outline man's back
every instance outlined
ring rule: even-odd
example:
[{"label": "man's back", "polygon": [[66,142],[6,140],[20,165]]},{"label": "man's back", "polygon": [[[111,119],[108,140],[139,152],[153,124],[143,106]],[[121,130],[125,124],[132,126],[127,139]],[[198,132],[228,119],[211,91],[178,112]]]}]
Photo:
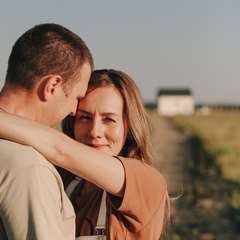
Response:
[{"label": "man's back", "polygon": [[59,239],[74,239],[75,217],[72,206],[64,191],[61,179],[54,166],[48,162],[45,158],[31,147],[25,146],[12,142],[6,140],[0,139],[0,239]]},{"label": "man's back", "polygon": [[[16,41],[13,46],[8,61],[8,66],[5,79],[5,83],[0,93],[0,110],[9,113],[21,116],[51,127],[59,123],[69,114],[75,115],[78,101],[85,96],[93,65],[93,60],[89,49],[80,37],[68,29],[60,25],[51,23],[37,25],[23,33]],[[31,239],[46,240],[75,239],[75,223],[73,208],[64,192],[61,179],[54,167],[32,148],[5,141],[0,139],[0,240],[9,239]]]}]

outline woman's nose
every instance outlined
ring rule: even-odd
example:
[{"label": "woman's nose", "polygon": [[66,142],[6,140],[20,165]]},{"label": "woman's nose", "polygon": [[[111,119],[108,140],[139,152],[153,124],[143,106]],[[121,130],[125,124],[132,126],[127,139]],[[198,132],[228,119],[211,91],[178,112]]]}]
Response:
[{"label": "woman's nose", "polygon": [[89,132],[90,135],[94,138],[99,138],[103,136],[103,131],[104,133],[103,126],[100,121],[93,121],[91,128]]}]

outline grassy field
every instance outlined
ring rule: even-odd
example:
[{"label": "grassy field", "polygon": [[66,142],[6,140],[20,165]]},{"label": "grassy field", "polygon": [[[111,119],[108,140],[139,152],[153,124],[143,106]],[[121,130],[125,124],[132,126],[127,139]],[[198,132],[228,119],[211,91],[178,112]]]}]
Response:
[{"label": "grassy field", "polygon": [[[189,116],[177,116],[169,119],[178,129],[184,133],[192,144],[193,148],[196,153],[194,163],[195,167],[195,175],[200,179],[204,180],[212,169],[217,169],[218,173],[228,187],[228,191],[222,193],[222,197],[226,198],[227,204],[229,208],[229,215],[239,230],[240,222],[240,146],[239,148],[240,140],[240,129],[239,125],[240,121],[240,111],[216,111],[211,113],[208,115],[204,115],[199,113]],[[199,186],[193,186],[197,188]],[[207,192],[207,185],[206,190]]]},{"label": "grassy field", "polygon": [[213,112],[208,115],[196,114],[189,116],[177,116],[172,118],[172,122],[180,129],[186,134],[190,136],[199,136],[202,140],[205,148],[216,160],[220,167],[222,174],[222,176],[226,179],[232,180],[240,182],[240,118],[240,112],[235,111],[231,112],[227,111],[223,111],[219,112]]}]

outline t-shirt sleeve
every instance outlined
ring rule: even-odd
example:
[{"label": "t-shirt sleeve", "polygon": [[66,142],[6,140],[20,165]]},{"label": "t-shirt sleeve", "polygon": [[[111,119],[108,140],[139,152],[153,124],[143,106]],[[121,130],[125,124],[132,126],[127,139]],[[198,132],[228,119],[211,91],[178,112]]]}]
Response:
[{"label": "t-shirt sleeve", "polygon": [[[125,189],[124,196],[122,202],[120,206],[116,205],[115,209],[121,213],[125,219],[126,224],[131,231],[136,232],[141,231],[151,220],[155,214],[159,213],[159,209],[162,208],[164,209],[167,191],[167,187],[166,182],[161,173],[152,167],[147,164],[135,159],[125,158],[119,157],[119,159],[122,163],[124,167],[125,171]],[[112,203],[114,206],[114,198],[110,198],[113,200]]]},{"label": "t-shirt sleeve", "polygon": [[[74,224],[74,213],[71,204],[65,195],[64,197],[63,187],[57,176],[47,166],[41,165],[32,165],[16,174],[4,189],[2,194],[6,195],[2,203],[6,212],[2,213],[7,221],[3,223],[9,239],[23,239],[54,240],[58,239],[59,240],[74,239],[74,230],[73,226],[68,226],[72,229],[72,233],[66,233],[66,225]],[[69,213],[66,209],[70,210]]]}]

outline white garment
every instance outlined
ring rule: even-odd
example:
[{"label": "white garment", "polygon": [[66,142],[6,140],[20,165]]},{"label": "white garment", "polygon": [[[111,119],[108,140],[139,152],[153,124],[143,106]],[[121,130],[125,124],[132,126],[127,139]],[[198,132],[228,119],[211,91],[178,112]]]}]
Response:
[{"label": "white garment", "polygon": [[70,183],[65,190],[66,193],[69,198],[70,198],[70,196],[76,186],[76,185],[83,179],[77,176],[75,176],[75,177]]},{"label": "white garment", "polygon": [[[106,228],[106,223],[105,225],[106,219],[106,191],[103,191],[103,194],[99,212],[96,229],[97,229],[101,230]],[[78,183],[82,180],[80,177],[76,176],[75,177],[67,187],[65,191],[68,197],[70,197],[71,194]],[[74,239],[79,240],[106,240],[106,236],[104,235],[95,235],[91,236],[83,236],[77,237]]]}]

